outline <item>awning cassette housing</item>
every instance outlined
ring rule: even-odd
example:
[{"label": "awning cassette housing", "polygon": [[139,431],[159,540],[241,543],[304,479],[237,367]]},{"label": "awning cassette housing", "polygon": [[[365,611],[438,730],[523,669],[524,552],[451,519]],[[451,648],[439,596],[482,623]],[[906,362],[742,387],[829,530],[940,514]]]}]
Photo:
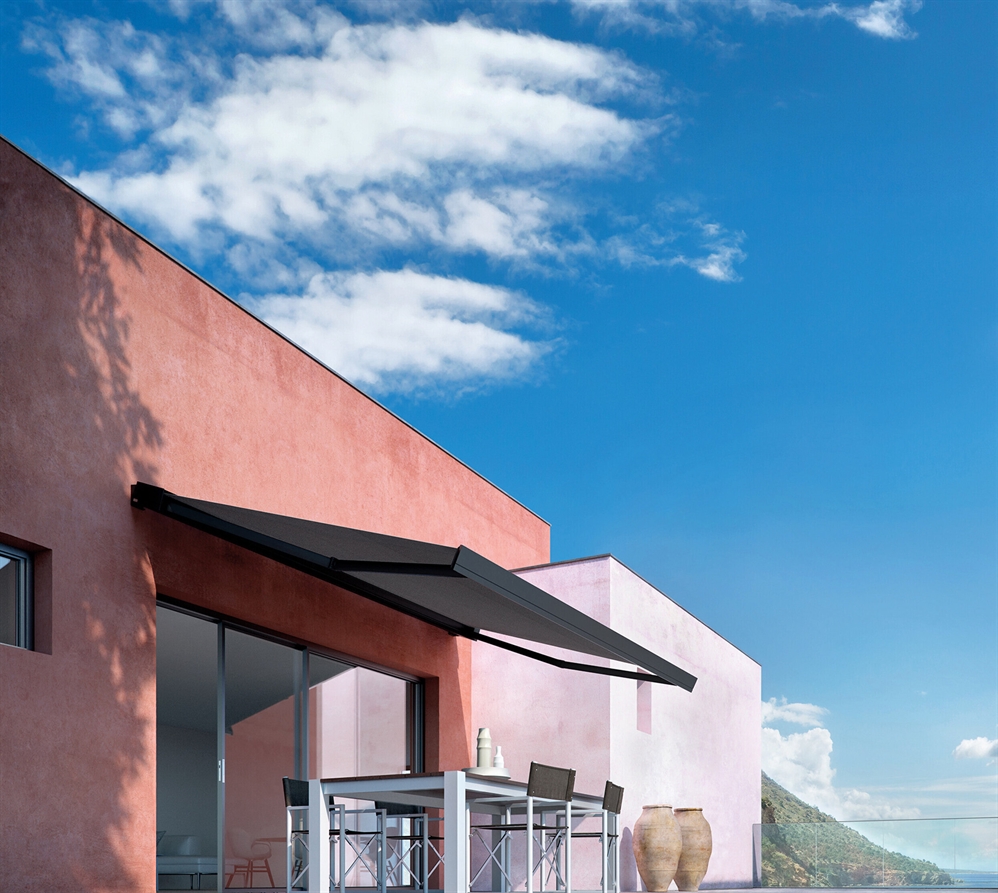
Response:
[{"label": "awning cassette housing", "polygon": [[[697,678],[465,546],[451,547],[178,496],[150,484],[138,483],[132,486],[132,507],[150,509],[455,634],[487,642],[539,660],[572,669],[676,685],[691,692]],[[646,673],[557,659],[493,637],[488,632],[638,666]]]}]

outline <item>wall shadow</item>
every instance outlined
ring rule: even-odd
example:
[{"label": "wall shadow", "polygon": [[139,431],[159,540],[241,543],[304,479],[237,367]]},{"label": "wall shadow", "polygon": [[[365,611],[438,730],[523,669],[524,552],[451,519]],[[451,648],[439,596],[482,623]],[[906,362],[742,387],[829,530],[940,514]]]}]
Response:
[{"label": "wall shadow", "polygon": [[0,340],[0,453],[6,455],[0,489],[0,535],[18,536],[25,529],[51,554],[51,616],[45,621],[51,648],[3,656],[0,712],[14,724],[23,719],[32,736],[4,735],[4,802],[19,803],[17,821],[0,821],[0,859],[26,891],[155,890],[155,870],[149,858],[155,843],[155,586],[131,517],[128,486],[137,478],[155,482],[164,428],[136,385],[130,345],[133,324],[122,287],[142,287],[142,257],[151,251],[140,239],[0,137],[0,246],[5,322]]},{"label": "wall shadow", "polygon": [[[148,859],[155,841],[155,585],[140,543],[133,539],[128,549],[114,550],[117,557],[129,565],[130,586],[117,568],[106,568],[106,573],[122,580],[124,604],[107,604],[105,593],[95,590],[83,603],[86,639],[104,668],[104,700],[113,700],[117,727],[113,747],[107,755],[117,771],[112,800],[105,805],[102,836],[117,865],[103,866],[98,878],[84,867],[74,873],[85,888],[97,891],[108,887],[108,867],[125,889],[149,888]],[[95,395],[84,420],[106,464],[108,474],[100,483],[100,501],[130,525],[129,487],[135,480],[157,481],[156,453],[163,444],[162,426],[134,383],[128,342],[133,322],[115,279],[142,273],[139,238],[98,210],[78,203],[76,210],[76,252],[79,283],[78,326],[89,363],[74,368],[76,383]],[[136,846],[135,837],[141,827],[148,835],[146,852]],[[144,589],[150,598],[136,598],[137,592]],[[153,868],[152,889],[157,885]]]},{"label": "wall shadow", "polygon": [[633,841],[632,828],[624,827],[621,832],[619,844],[620,848],[620,891],[640,891],[642,888],[639,882],[637,868],[633,850]]},{"label": "wall shadow", "polygon": [[89,379],[103,394],[94,407],[92,427],[102,435],[104,454],[115,458],[118,480],[127,487],[136,480],[154,482],[157,470],[153,456],[163,443],[161,425],[132,382],[132,366],[127,349],[132,319],[125,309],[112,275],[111,260],[142,273],[138,237],[97,209],[79,208],[77,215],[78,230],[76,239],[79,253],[80,305],[79,322],[81,333],[88,345],[91,364]]}]

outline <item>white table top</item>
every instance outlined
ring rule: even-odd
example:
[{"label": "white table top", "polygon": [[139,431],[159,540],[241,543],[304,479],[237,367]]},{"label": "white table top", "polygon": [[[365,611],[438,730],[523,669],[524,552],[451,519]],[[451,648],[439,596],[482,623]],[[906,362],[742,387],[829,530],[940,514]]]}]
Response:
[{"label": "white table top", "polygon": [[[324,794],[361,800],[404,803],[429,808],[444,808],[445,772],[437,772],[320,779]],[[461,771],[464,778],[465,799],[472,812],[500,814],[508,807],[511,800],[523,800],[526,795],[527,782],[495,777],[483,776]],[[572,799],[573,811],[587,812],[602,809],[602,797],[576,792]]]}]

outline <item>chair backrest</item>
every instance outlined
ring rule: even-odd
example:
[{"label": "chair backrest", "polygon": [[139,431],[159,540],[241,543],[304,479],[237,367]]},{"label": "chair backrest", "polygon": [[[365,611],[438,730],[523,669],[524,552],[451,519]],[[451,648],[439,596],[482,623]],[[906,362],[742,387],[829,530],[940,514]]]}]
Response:
[{"label": "chair backrest", "polygon": [[157,855],[164,856],[191,856],[200,855],[200,842],[198,837],[193,835],[172,835],[164,834],[159,841],[157,847]]},{"label": "chair backrest", "polygon": [[528,779],[527,796],[562,801],[572,800],[576,773],[575,769],[568,769],[532,762]]},{"label": "chair backrest", "polygon": [[375,807],[376,809],[385,811],[386,816],[395,816],[404,815],[409,816],[422,813],[422,807],[410,804],[403,804],[380,801],[375,801]]},{"label": "chair backrest", "polygon": [[233,854],[240,859],[254,859],[254,854],[253,843],[252,839],[247,831],[241,828],[234,828],[229,830],[228,836],[231,849]]},{"label": "chair backrest", "polygon": [[619,815],[621,811],[624,788],[614,784],[607,779],[603,801],[603,809]]},{"label": "chair backrest", "polygon": [[309,805],[309,786],[308,781],[283,777],[284,794],[286,807],[303,807]]}]

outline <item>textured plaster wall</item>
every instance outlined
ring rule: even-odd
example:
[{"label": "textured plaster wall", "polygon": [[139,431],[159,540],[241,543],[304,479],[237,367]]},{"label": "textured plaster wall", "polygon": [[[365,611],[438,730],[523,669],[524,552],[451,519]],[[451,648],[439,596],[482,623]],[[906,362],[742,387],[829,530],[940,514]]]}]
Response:
[{"label": "textured plaster wall", "polygon": [[470,646],[431,628],[147,512],[130,509],[128,486],[137,479],[200,498],[453,545],[463,543],[509,568],[548,560],[548,527],[534,515],[82,198],[7,143],[0,140],[0,515],[0,539],[37,552],[37,652],[0,646],[0,864],[22,891],[152,891],[155,887],[156,776],[155,601],[157,593],[426,679],[428,766],[450,768],[467,764],[470,738]]},{"label": "textured plaster wall", "polygon": [[[531,761],[576,769],[576,791],[601,794],[606,778],[613,778],[609,743],[611,716],[611,681],[605,676],[564,670],[519,656],[492,645],[478,642],[473,644],[472,715],[474,732],[484,726],[490,728],[493,744],[502,746],[505,764],[514,779],[527,780]],[[610,591],[595,577],[582,573],[574,574],[573,606],[606,625],[610,619]],[[599,841],[579,842],[573,848],[573,885],[580,889],[599,889]],[[514,839],[513,859],[515,881],[522,886],[525,875],[524,848],[518,834]],[[522,642],[528,647],[572,660],[579,660],[576,653]],[[471,850],[474,870],[485,860],[484,850],[478,845]],[[608,663],[592,658],[593,664]]]},{"label": "textured plaster wall", "polygon": [[600,794],[607,777],[625,787],[623,815],[622,890],[641,890],[630,846],[631,830],[645,803],[702,807],[713,831],[714,850],[704,887],[751,886],[753,875],[752,824],[760,821],[761,666],[616,560],[609,556],[520,571],[524,578],[699,677],[692,694],[673,686],[651,685],[650,710],[640,723],[638,682],[555,669],[477,642],[474,647],[473,725],[490,724],[494,738],[513,757],[514,775],[525,779],[530,759],[577,768],[577,790]]}]

